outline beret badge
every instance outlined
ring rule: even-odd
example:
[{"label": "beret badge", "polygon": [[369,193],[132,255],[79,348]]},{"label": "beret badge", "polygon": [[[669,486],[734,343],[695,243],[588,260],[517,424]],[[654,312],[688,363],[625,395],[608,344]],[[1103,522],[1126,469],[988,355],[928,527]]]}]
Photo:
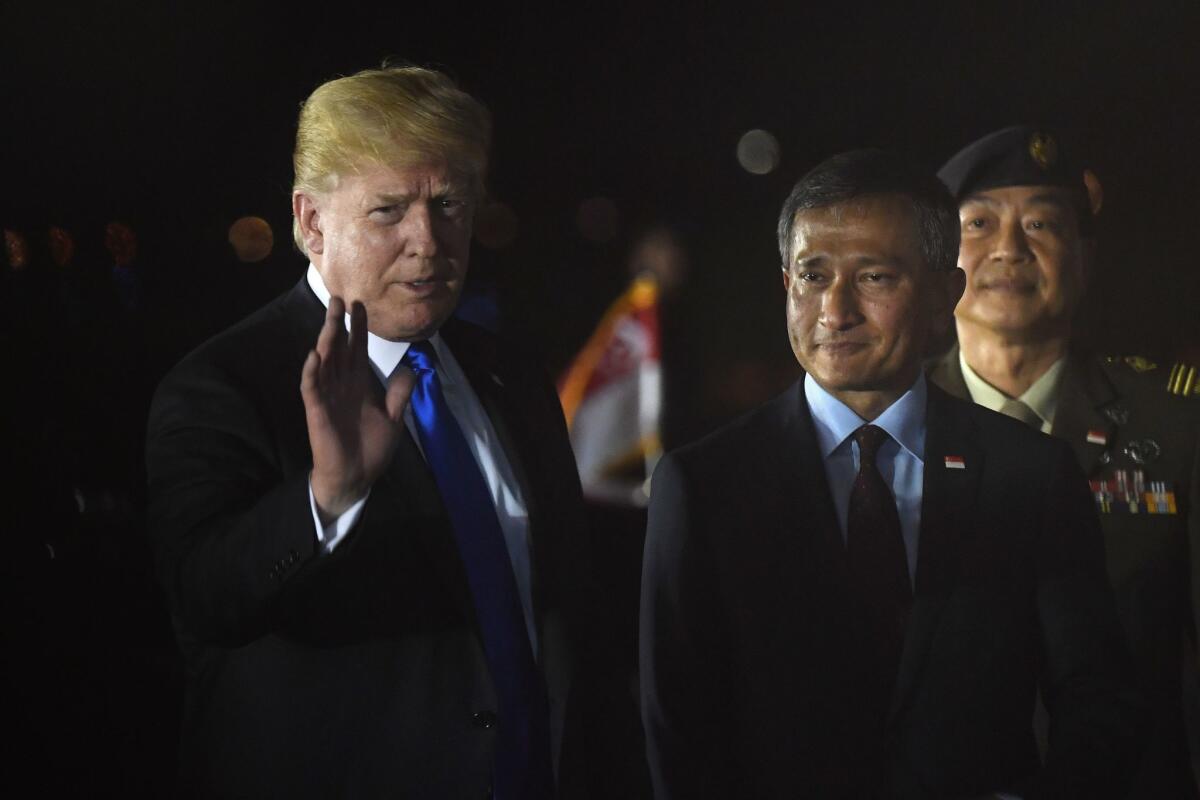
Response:
[{"label": "beret badge", "polygon": [[1030,157],[1042,170],[1047,170],[1054,166],[1058,158],[1058,144],[1050,134],[1042,132],[1034,132],[1031,136],[1028,149]]}]

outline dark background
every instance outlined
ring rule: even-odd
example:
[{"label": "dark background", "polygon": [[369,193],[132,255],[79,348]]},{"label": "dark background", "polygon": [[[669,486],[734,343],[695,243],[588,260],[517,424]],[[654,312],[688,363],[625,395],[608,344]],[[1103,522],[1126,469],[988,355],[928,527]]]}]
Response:
[{"label": "dark background", "polygon": [[[553,373],[562,368],[623,284],[628,247],[648,227],[666,223],[680,234],[691,256],[691,278],[667,312],[668,447],[704,432],[788,383],[797,371],[785,340],[774,226],[778,207],[798,175],[830,153],[864,145],[899,148],[933,169],[954,151],[986,132],[1021,121],[1054,124],[1101,178],[1107,192],[1099,227],[1100,257],[1080,319],[1080,338],[1096,351],[1200,360],[1200,272],[1194,262],[1200,141],[1200,6],[1196,3],[956,3],[927,9],[860,4],[592,5],[568,10],[450,4],[330,4],[310,7],[186,2],[35,3],[7,1],[0,6],[0,223],[36,235],[54,222],[74,231],[84,257],[101,258],[102,226],[117,218],[137,230],[146,307],[136,326],[55,306],[42,330],[74,331],[53,356],[29,332],[9,336],[6,436],[20,442],[5,459],[26,477],[7,489],[7,528],[30,547],[9,550],[10,580],[25,608],[15,640],[30,657],[7,678],[32,746],[25,766],[51,789],[120,783],[128,794],[159,792],[167,778],[178,675],[140,538],[140,431],[150,386],[185,351],[295,282],[306,264],[290,246],[290,157],[297,106],[318,83],[394,57],[447,70],[492,109],[496,128],[491,190],[520,220],[516,239],[504,249],[475,248],[471,270],[498,287],[508,328],[537,344]],[[276,250],[265,263],[239,264],[225,241],[228,224],[245,213],[264,217],[275,228]],[[781,143],[782,163],[766,177],[747,174],[734,158],[738,138],[752,127],[770,130]],[[65,491],[111,498],[103,513],[62,511],[77,539],[60,541],[58,558],[45,563],[42,549]],[[581,236],[575,221],[582,200],[608,197],[620,211],[616,236],[599,245]],[[4,295],[6,317],[27,317],[16,293]],[[92,368],[71,368],[86,344]]]},{"label": "dark background", "polygon": [[[1068,133],[1106,185],[1106,204],[1101,220],[1102,255],[1084,316],[1087,337],[1100,349],[1168,357],[1200,340],[1199,277],[1191,261],[1196,179],[1200,172],[1200,7],[1195,3],[961,3],[934,10],[852,4],[744,3],[720,12],[693,4],[632,9],[611,3],[567,11],[443,4],[338,4],[309,10],[260,4],[8,2],[3,12],[3,214],[5,218],[61,217],[86,234],[110,218],[129,220],[142,238],[142,266],[168,286],[162,300],[187,310],[180,347],[226,323],[229,312],[256,306],[254,267],[228,273],[225,230],[237,215],[256,213],[273,223],[280,271],[298,277],[304,263],[288,249],[290,154],[297,105],[317,83],[395,57],[445,68],[491,107],[497,125],[491,191],[520,217],[517,241],[497,253],[477,248],[474,266],[501,279],[511,320],[543,342],[552,367],[560,366],[602,309],[614,285],[605,273],[620,272],[630,237],[653,222],[668,221],[684,231],[693,259],[691,336],[710,357],[766,358],[788,368],[772,229],[777,209],[797,175],[831,152],[867,144],[898,148],[935,168],[953,151],[987,131],[1018,121],[1049,121]],[[782,146],[782,164],[768,177],[747,174],[733,156],[739,136],[751,127],[773,131]],[[574,227],[579,201],[595,195],[613,199],[621,213],[619,234],[604,246],[587,243]],[[213,306],[196,308],[197,288],[221,280]]]}]

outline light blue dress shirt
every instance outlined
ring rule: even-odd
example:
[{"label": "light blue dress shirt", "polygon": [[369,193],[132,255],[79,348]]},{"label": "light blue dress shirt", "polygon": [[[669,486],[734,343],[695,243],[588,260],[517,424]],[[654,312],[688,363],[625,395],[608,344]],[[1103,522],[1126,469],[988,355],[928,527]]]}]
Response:
[{"label": "light blue dress shirt", "polygon": [[[867,421],[823,389],[809,374],[805,376],[805,393],[815,426],[818,443],[843,539],[846,535],[850,493],[859,467],[859,449],[852,437],[855,430],[868,422],[887,431],[891,438],[880,445],[876,463],[885,482],[890,486],[896,502],[907,558],[910,581],[915,579],[922,502],[926,425],[927,383],[922,373],[907,392],[874,420]],[[996,793],[998,800],[1022,800],[1019,796],[1006,793]]]},{"label": "light blue dress shirt", "polygon": [[880,445],[876,460],[881,475],[891,489],[896,502],[907,558],[910,582],[915,575],[921,514],[926,430],[925,417],[927,398],[926,380],[922,373],[908,391],[874,420],[867,421],[822,388],[811,375],[805,375],[804,390],[814,423],[819,447],[843,539],[846,535],[850,493],[859,468],[859,449],[852,436],[857,429],[868,422],[886,431],[891,438]]}]

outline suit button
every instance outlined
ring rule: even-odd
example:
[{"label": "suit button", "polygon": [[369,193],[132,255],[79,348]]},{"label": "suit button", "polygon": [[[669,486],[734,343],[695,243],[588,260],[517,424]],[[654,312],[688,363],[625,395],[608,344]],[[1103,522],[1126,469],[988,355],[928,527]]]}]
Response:
[{"label": "suit button", "polygon": [[472,721],[475,727],[482,729],[491,729],[496,725],[497,718],[494,712],[485,710],[485,711],[476,712],[472,717]]}]

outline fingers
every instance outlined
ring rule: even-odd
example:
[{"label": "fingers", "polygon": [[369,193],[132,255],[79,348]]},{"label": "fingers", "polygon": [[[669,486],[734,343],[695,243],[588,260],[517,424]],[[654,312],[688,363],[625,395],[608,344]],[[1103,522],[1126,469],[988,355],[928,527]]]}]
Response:
[{"label": "fingers", "polygon": [[400,424],[403,420],[403,414],[411,396],[416,380],[414,373],[405,366],[401,365],[396,368],[388,382],[385,402],[388,416],[393,423]]},{"label": "fingers", "polygon": [[345,359],[346,335],[344,323],[345,307],[341,298],[335,296],[330,298],[325,319],[319,334],[315,348],[316,352],[320,358],[321,378],[331,378],[340,370],[342,363]]},{"label": "fingers", "polygon": [[304,398],[306,403],[312,399],[317,399],[317,380],[320,374],[320,357],[315,350],[308,350],[308,357],[304,361],[304,368],[300,368],[300,395]]},{"label": "fingers", "polygon": [[320,405],[321,401],[319,382],[321,363],[321,358],[316,350],[311,350],[307,357],[302,368],[300,387],[302,398],[307,410],[312,411]]},{"label": "fingers", "polygon": [[355,300],[351,304],[350,311],[349,354],[351,362],[355,368],[365,367],[368,359],[367,343],[368,339],[367,315],[364,304]]},{"label": "fingers", "polygon": [[[367,385],[372,379],[368,353],[368,325],[366,307],[359,301],[352,302],[349,313],[349,332],[344,321],[347,315],[345,303],[339,296],[331,296],[326,313],[314,350],[306,362],[302,376],[302,393],[316,403],[327,402],[338,396],[348,400],[367,389]],[[407,401],[407,391],[403,397]]]}]

